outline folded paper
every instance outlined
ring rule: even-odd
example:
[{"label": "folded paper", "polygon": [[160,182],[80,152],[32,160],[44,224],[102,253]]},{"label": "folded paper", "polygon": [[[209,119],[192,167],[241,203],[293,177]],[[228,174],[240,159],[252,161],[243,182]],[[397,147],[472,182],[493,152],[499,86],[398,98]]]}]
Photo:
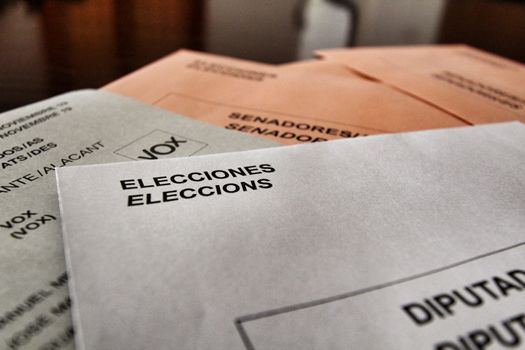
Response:
[{"label": "folded paper", "polygon": [[325,50],[318,52],[320,56],[330,61],[340,62],[357,72],[396,88],[452,114],[469,124],[478,124],[518,120],[525,123],[525,96],[523,87],[525,79],[525,66],[501,57],[464,45],[436,45],[432,46],[382,47]]},{"label": "folded paper", "polygon": [[451,115],[393,89],[350,73],[348,69],[337,63],[323,62],[308,62],[279,67],[185,50],[181,50],[163,59],[105,86],[105,90],[124,95],[188,116],[229,129],[243,132],[287,144],[314,142],[340,138],[349,138],[367,135],[468,125]]},{"label": "folded paper", "polygon": [[73,349],[73,333],[69,311],[71,304],[68,294],[55,179],[55,170],[70,165],[139,160],[146,161],[165,158],[207,154],[273,146],[272,142],[219,128],[187,118],[107,92],[85,90],[62,95],[0,115],[0,231],[1,235],[0,266],[0,348],[13,350],[18,349]]},{"label": "folded paper", "polygon": [[78,345],[81,350],[188,349],[475,349],[487,343],[523,342],[525,279],[525,180],[525,126],[513,123],[377,136],[190,158],[62,168],[57,171],[68,263],[71,271]]}]

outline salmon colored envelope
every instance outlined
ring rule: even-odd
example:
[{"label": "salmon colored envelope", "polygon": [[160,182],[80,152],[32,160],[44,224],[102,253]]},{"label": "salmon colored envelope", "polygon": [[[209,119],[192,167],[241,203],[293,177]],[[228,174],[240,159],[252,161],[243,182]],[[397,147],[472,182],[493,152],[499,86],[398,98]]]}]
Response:
[{"label": "salmon colored envelope", "polygon": [[182,50],[103,87],[103,89],[130,97],[229,129],[241,131],[287,144],[321,141],[331,139],[365,135],[457,126],[466,124],[449,114],[374,81],[368,81],[349,73],[336,63],[323,63],[321,72],[313,72],[309,64],[289,69],[241,60]]},{"label": "salmon colored envelope", "polygon": [[464,45],[437,45],[435,46],[378,47],[324,50],[318,52],[318,55],[327,60],[340,62],[359,73],[397,88],[451,113],[471,124],[476,124],[517,120],[525,123],[525,66],[489,53]]},{"label": "salmon colored envelope", "polygon": [[279,68],[288,72],[294,71],[292,72],[314,73],[331,74],[335,76],[341,75],[345,76],[349,76],[352,78],[360,78],[370,80],[354,71],[350,70],[345,64],[333,61],[319,60],[306,60],[304,61],[300,61],[289,63],[279,65]]}]

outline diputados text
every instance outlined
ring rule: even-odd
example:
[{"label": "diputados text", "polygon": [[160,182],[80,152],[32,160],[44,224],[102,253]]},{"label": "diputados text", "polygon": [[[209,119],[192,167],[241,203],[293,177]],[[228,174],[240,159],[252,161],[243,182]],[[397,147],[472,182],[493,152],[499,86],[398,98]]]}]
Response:
[{"label": "diputados text", "polygon": [[[439,320],[447,319],[470,309],[482,308],[507,298],[522,298],[525,290],[525,269],[513,269],[503,274],[474,282],[463,287],[440,293],[424,299],[406,304],[401,307],[408,317],[418,326],[428,325]],[[469,331],[433,345],[435,350],[482,350],[494,347],[501,348],[517,348],[523,345],[525,341],[525,308],[502,320]]]},{"label": "diputados text", "polygon": [[[133,193],[127,196],[127,206],[138,206],[163,203],[177,201],[181,199],[191,199],[199,197],[203,197],[218,196],[226,194],[232,194],[240,192],[255,191],[261,189],[269,189],[273,187],[270,179],[260,177],[252,178],[258,175],[262,175],[275,172],[275,168],[269,164],[261,164],[233,168],[198,171],[187,173],[179,173],[161,176],[157,176],[146,179],[126,179],[120,180],[121,190],[138,190],[168,186],[176,186],[178,188],[160,192]],[[212,183],[217,180],[229,180],[226,182]]]}]

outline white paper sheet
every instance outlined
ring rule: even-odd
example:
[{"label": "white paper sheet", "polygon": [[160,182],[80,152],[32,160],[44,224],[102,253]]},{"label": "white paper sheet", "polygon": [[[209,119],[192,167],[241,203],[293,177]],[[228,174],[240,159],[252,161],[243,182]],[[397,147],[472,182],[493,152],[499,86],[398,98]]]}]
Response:
[{"label": "white paper sheet", "polygon": [[23,350],[29,349],[46,350],[73,349],[73,341],[70,314],[70,304],[67,287],[55,181],[55,168],[69,165],[126,161],[134,159],[145,159],[195,155],[265,147],[273,143],[218,128],[109,93],[96,91],[82,91],[63,95],[0,115],[0,330],[0,349]]},{"label": "white paper sheet", "polygon": [[495,331],[506,341],[512,341],[511,329],[523,345],[525,325],[525,128],[520,122],[371,137],[192,158],[64,168],[57,171],[68,261],[73,276],[71,283],[80,350],[195,349],[434,349],[446,350],[501,349]]}]

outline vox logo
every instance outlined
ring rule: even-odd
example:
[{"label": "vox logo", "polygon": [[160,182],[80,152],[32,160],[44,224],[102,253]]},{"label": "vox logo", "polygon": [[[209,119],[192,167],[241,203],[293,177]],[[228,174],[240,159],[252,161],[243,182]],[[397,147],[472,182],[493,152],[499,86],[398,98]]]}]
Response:
[{"label": "vox logo", "polygon": [[206,147],[206,143],[195,140],[179,135],[160,130],[155,130],[114,151],[117,155],[136,160],[152,160],[185,156],[190,156],[197,153]]},{"label": "vox logo", "polygon": [[170,136],[170,139],[163,143],[159,143],[152,146],[148,149],[142,149],[144,155],[139,156],[136,158],[143,159],[149,160],[158,159],[159,156],[169,155],[176,151],[180,144],[188,142],[187,140],[181,139],[177,140],[174,136]]}]

